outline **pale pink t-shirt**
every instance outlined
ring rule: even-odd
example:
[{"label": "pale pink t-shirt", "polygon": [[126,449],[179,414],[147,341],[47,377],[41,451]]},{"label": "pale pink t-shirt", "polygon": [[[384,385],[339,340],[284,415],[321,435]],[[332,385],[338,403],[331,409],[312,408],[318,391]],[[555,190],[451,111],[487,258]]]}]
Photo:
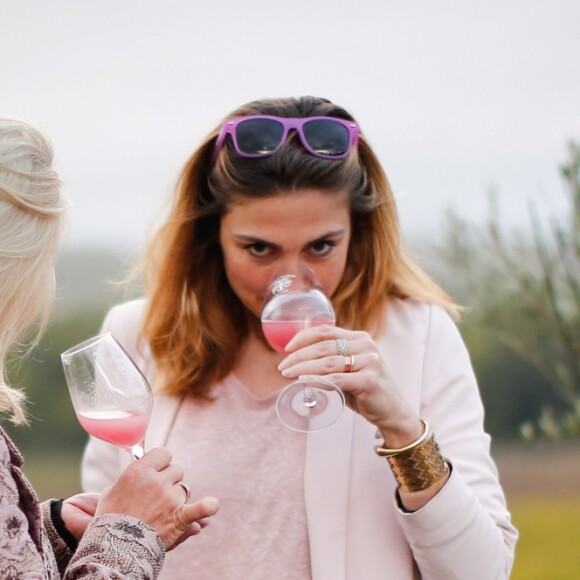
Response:
[{"label": "pale pink t-shirt", "polygon": [[275,415],[277,392],[261,400],[249,392],[234,375],[230,373],[212,392],[216,398],[215,402],[207,403],[187,399],[182,403],[166,443],[174,454],[174,461],[185,468],[184,480],[190,485],[192,499],[209,495],[219,497],[220,511],[203,532],[167,554],[160,579],[229,580],[311,580],[310,559],[304,497],[304,468],[306,435],[284,427]]}]

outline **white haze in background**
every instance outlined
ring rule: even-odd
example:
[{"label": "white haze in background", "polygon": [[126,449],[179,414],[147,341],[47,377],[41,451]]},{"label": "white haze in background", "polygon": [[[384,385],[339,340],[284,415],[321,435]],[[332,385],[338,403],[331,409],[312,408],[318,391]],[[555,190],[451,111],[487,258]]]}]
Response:
[{"label": "white haze in background", "polygon": [[255,97],[311,94],[325,96],[350,109],[381,158],[398,198],[401,220],[407,236],[434,239],[440,235],[443,212],[446,206],[479,223],[486,212],[486,191],[496,188],[505,224],[526,228],[526,199],[534,199],[544,215],[561,214],[566,205],[557,166],[566,159],[566,140],[580,137],[580,3],[576,0],[476,0],[472,1],[316,0],[216,0],[212,2],[133,0],[0,0],[0,113],[30,118],[43,126],[54,141],[58,168],[74,205],[69,246],[115,248],[121,251],[138,249],[171,188],[182,165],[204,135],[230,110]]}]

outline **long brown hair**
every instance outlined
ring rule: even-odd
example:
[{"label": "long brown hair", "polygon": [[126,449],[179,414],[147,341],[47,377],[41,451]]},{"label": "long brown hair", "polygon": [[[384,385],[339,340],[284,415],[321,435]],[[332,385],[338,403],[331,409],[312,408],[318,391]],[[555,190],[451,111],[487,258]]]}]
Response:
[{"label": "long brown hair", "polygon": [[[362,134],[357,149],[342,161],[321,159],[308,154],[294,134],[273,156],[249,160],[236,154],[228,140],[216,157],[214,152],[219,126],[206,139],[188,161],[181,175],[168,217],[148,246],[143,265],[148,301],[141,335],[149,345],[156,363],[162,391],[175,395],[188,394],[207,398],[211,386],[231,372],[240,345],[249,332],[245,309],[227,282],[219,240],[220,219],[236,196],[269,197],[308,188],[335,194],[339,191],[348,191],[353,227],[345,272],[333,299],[339,326],[379,332],[390,297],[412,298],[441,305],[455,316],[459,312],[446,293],[407,258],[402,249],[394,197],[383,169]],[[228,118],[258,114],[292,117],[328,116],[354,120],[346,111],[327,100],[313,97],[253,101],[233,112]]]}]

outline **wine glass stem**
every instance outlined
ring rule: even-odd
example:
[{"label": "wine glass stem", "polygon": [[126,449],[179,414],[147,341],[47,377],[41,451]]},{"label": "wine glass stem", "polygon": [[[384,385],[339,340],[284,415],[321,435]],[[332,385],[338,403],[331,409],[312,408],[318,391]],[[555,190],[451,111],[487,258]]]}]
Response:
[{"label": "wine glass stem", "polygon": [[310,387],[305,387],[304,389],[303,398],[304,406],[308,408],[315,408],[318,402],[314,390]]},{"label": "wine glass stem", "polygon": [[141,459],[145,453],[142,444],[138,444],[133,446],[130,450],[130,452],[132,456],[135,460]]}]

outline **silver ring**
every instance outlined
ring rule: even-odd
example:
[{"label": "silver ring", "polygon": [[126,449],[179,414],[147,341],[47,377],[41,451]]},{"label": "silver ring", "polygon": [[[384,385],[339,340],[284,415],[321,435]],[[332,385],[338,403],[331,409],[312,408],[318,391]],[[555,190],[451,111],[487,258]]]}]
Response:
[{"label": "silver ring", "polygon": [[342,338],[340,338],[336,339],[337,354],[341,356],[347,356],[349,353],[349,349],[347,340]]},{"label": "silver ring", "polygon": [[175,483],[175,485],[181,486],[185,492],[186,496],[185,501],[186,504],[190,498],[191,494],[190,488],[188,484],[187,484],[182,481]]},{"label": "silver ring", "polygon": [[351,354],[352,355],[346,355],[345,358],[345,371],[343,372],[349,373],[353,372],[355,363],[355,356]]}]

